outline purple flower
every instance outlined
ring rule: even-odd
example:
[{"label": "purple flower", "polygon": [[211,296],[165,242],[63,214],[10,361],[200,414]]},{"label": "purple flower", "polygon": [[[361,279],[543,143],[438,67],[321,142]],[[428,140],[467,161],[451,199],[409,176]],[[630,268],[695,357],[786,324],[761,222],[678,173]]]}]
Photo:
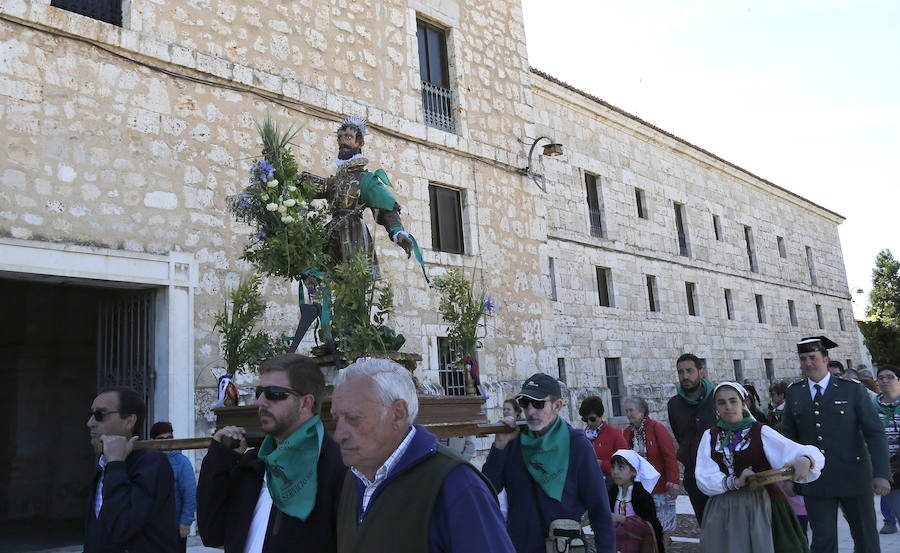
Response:
[{"label": "purple flower", "polygon": [[252,206],[252,197],[248,194],[239,194],[238,197],[241,202],[239,207],[248,208]]},{"label": "purple flower", "polygon": [[493,303],[492,298],[492,294],[490,294],[487,299],[483,303],[483,313],[491,314],[498,308],[498,304]]},{"label": "purple flower", "polygon": [[262,159],[255,164],[251,170],[251,173],[258,177],[261,181],[265,182],[274,177],[274,168],[266,159]]},{"label": "purple flower", "polygon": [[268,234],[264,230],[260,230],[256,235],[256,238],[260,240],[264,240],[267,238]]}]

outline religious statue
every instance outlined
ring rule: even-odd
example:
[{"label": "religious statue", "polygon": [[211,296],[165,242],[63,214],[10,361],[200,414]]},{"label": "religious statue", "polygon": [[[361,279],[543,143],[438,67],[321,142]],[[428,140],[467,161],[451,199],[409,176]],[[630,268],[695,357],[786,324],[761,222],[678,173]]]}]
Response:
[{"label": "religious statue", "polygon": [[372,237],[363,219],[363,212],[367,207],[372,210],[376,223],[384,227],[395,244],[400,245],[410,258],[414,250],[421,264],[421,256],[412,237],[403,228],[400,216],[400,207],[387,187],[392,187],[383,168],[370,173],[366,169],[367,161],[361,151],[365,141],[366,125],[362,119],[353,116],[343,119],[337,131],[338,154],[335,162],[338,168],[335,175],[325,178],[304,172],[301,177],[302,184],[313,183],[317,188],[316,197],[326,198],[332,209],[332,218],[327,225],[326,252],[330,257],[332,267],[340,264],[361,250],[365,251],[373,267],[378,267]]}]

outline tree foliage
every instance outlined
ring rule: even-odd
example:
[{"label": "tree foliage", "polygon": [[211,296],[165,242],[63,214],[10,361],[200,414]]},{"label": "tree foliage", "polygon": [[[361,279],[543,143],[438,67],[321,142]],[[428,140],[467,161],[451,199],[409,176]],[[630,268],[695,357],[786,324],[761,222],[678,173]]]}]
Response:
[{"label": "tree foliage", "polygon": [[866,320],[859,324],[866,346],[872,355],[874,364],[900,364],[900,263],[894,258],[889,250],[885,249],[878,253],[872,275],[873,286],[869,296],[869,301],[866,312]]}]

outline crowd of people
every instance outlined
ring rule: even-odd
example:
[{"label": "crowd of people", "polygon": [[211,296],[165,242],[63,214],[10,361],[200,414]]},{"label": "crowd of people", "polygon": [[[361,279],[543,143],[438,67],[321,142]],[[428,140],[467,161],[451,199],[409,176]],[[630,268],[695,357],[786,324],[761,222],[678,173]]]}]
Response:
[{"label": "crowd of people", "polygon": [[[836,344],[821,336],[802,340],[797,346],[803,379],[771,384],[767,413],[753,386],[735,382],[709,383],[701,359],[687,352],[674,362],[678,385],[667,405],[669,428],[654,419],[647,399],[634,396],[621,401],[627,422],[621,430],[608,422],[601,397],[584,397],[578,409],[584,429],[574,427],[562,417],[566,397],[558,380],[539,372],[525,380],[517,396],[504,401],[502,423],[509,431],[497,433],[481,470],[470,464],[474,450],[472,439],[441,440],[417,423],[418,397],[409,371],[388,360],[360,360],[339,372],[332,396],[333,435],[324,430],[320,414],[325,387],[321,369],[309,358],[291,353],[263,362],[256,392],[259,420],[266,437],[259,448],[248,448],[245,429],[226,425],[214,434],[202,463],[194,501],[192,469],[182,454],[132,449],[145,412],[139,395],[129,388],[106,388],[94,399],[87,425],[99,457],[85,526],[85,551],[184,552],[196,504],[197,528],[204,544],[236,553],[299,551],[350,552],[417,551],[581,552],[589,539],[598,553],[664,552],[676,527],[675,498],[685,490],[700,526],[702,551],[738,550],[749,552],[809,552],[810,542],[813,553],[837,553],[836,519],[839,508],[849,523],[857,553],[880,552],[873,494],[882,495],[883,533],[896,531],[896,513],[900,512],[900,368],[879,366],[872,390],[860,383],[862,374],[834,373],[827,352]],[[151,438],[172,438],[171,424],[156,423]],[[585,516],[593,532],[584,533]]]}]

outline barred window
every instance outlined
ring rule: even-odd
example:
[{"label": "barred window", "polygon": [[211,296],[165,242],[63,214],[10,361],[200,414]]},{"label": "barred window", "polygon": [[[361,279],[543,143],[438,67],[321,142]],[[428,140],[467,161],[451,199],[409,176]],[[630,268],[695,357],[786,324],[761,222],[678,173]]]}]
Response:
[{"label": "barred window", "polygon": [[452,396],[462,396],[466,395],[466,389],[464,371],[466,367],[454,367],[452,363],[455,351],[452,345],[446,337],[437,337],[438,344],[439,366],[438,370],[440,383],[445,395]]}]

